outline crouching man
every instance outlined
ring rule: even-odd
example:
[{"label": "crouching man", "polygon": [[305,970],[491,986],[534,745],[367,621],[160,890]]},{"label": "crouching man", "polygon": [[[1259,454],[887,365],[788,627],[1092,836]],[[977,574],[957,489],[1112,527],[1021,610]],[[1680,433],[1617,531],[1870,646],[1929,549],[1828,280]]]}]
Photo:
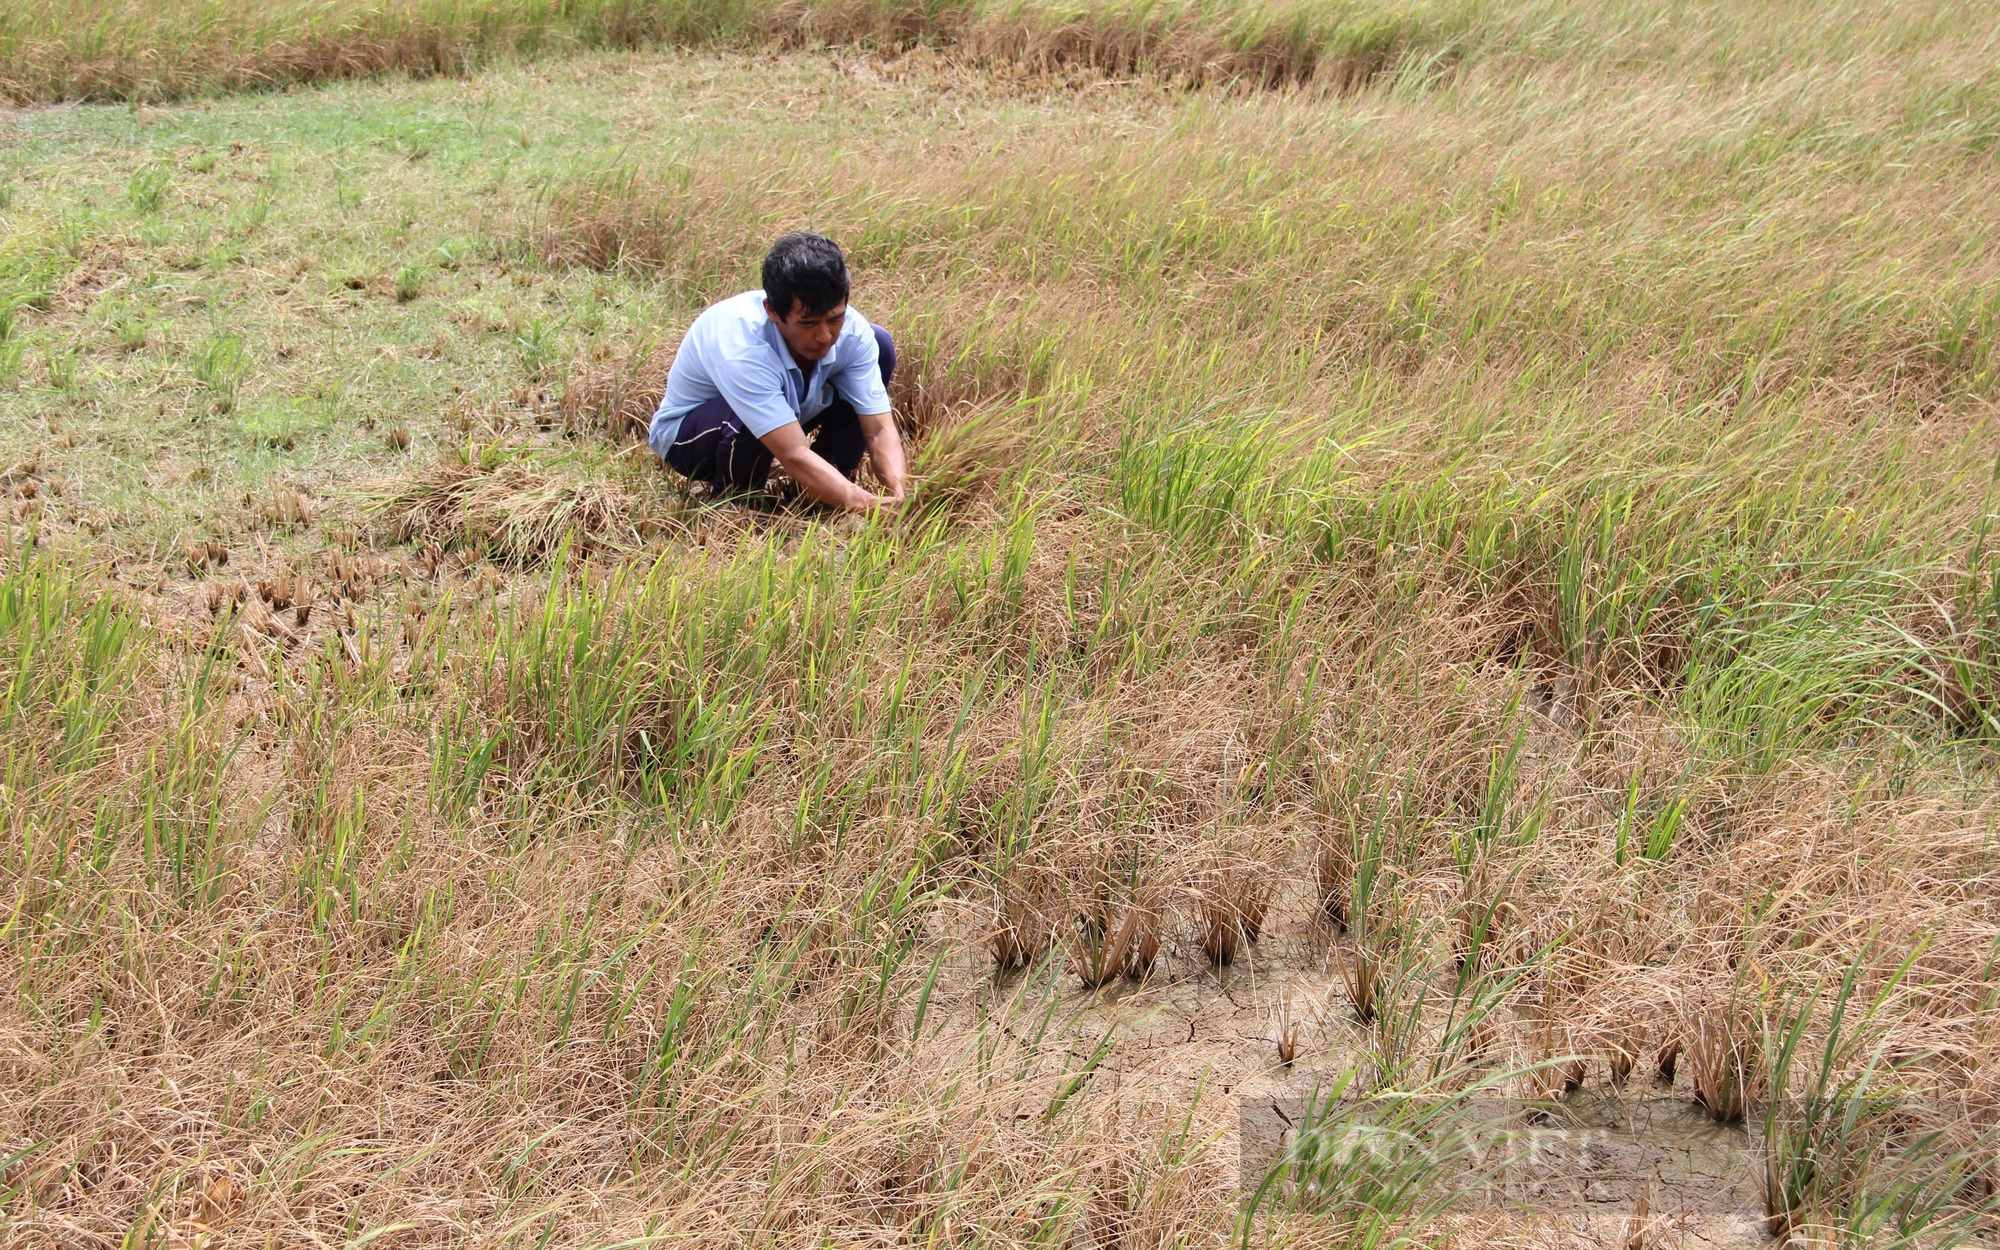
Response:
[{"label": "crouching man", "polygon": [[[885,389],[895,367],[895,349],[889,334],[848,305],[849,275],[842,253],[830,239],[798,231],[780,238],[762,261],[762,286],[708,307],[689,327],[672,363],[664,396],[650,424],[648,445],[669,467],[692,479],[710,482],[715,497],[765,502],[764,485],[774,458],[810,498],[857,512],[903,501],[906,488],[905,456]],[[887,493],[875,494],[852,480],[865,453]]]}]

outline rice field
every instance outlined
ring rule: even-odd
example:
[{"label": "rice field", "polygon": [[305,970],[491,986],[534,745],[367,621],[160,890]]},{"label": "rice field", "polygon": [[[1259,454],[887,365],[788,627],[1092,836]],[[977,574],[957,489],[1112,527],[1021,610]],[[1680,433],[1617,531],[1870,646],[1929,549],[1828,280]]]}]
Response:
[{"label": "rice field", "polygon": [[[2000,21],[1972,5],[1681,2],[757,4],[63,3],[1,17],[0,348],[0,975],[0,1244],[47,1247],[857,1245],[1981,1245],[1999,1233],[2000,823]],[[639,440],[680,332],[707,303],[749,287],[769,240],[802,226],[847,248],[858,308],[897,336],[896,402],[918,483],[905,509],[864,518],[718,507],[654,463]]]}]

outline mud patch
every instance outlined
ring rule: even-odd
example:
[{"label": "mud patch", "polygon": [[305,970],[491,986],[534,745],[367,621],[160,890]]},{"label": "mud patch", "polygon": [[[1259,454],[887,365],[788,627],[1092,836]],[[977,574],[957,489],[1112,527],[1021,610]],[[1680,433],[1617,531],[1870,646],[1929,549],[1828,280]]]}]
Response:
[{"label": "mud patch", "polygon": [[[1631,1094],[1591,1094],[1549,1107],[1496,1099],[1474,1104],[1453,1119],[1458,1139],[1447,1144],[1465,1191],[1464,1206],[1525,1210],[1606,1239],[1622,1234],[1642,1200],[1650,1236],[1689,1237],[1709,1244],[1754,1245],[1763,1243],[1759,1158],[1748,1132],[1715,1123],[1683,1094],[1664,1089]],[[1310,1089],[1291,1094],[1245,1097],[1239,1103],[1238,1164],[1242,1197],[1247,1202],[1313,1122]]]},{"label": "mud patch", "polygon": [[[1215,1149],[1235,1164],[1238,1201],[1248,1201],[1310,1122],[1309,1101],[1325,1099],[1351,1071],[1363,1073],[1336,1105],[1339,1114],[1366,1118],[1357,1090],[1371,1065],[1375,1025],[1359,1023],[1339,974],[1339,960],[1350,940],[1317,916],[1303,892],[1278,900],[1276,924],[1228,966],[1212,967],[1188,935],[1170,941],[1148,979],[1116,979],[1099,991],[1080,990],[1069,976],[1055,1013],[1071,1016],[1082,1047],[1111,1036],[1117,1046],[1104,1075],[1120,1089],[1171,1105],[1221,1097],[1233,1111],[1229,1123],[1217,1123]],[[1764,1246],[1759,1142],[1743,1127],[1717,1124],[1696,1102],[1687,1070],[1668,1080],[1646,1070],[1615,1086],[1602,1056],[1591,1055],[1583,1087],[1556,1101],[1517,1097],[1511,1083],[1465,1103],[1444,1124],[1444,1178],[1463,1194],[1454,1209],[1476,1219],[1481,1212],[1503,1212],[1581,1244],[1625,1245],[1638,1204],[1649,1244]],[[1499,1041],[1484,1073],[1499,1073],[1532,1061],[1534,1021],[1502,1012]],[[1033,992],[1029,973],[1002,978],[997,990]],[[1289,1034],[1291,1059],[1280,1044]]]}]

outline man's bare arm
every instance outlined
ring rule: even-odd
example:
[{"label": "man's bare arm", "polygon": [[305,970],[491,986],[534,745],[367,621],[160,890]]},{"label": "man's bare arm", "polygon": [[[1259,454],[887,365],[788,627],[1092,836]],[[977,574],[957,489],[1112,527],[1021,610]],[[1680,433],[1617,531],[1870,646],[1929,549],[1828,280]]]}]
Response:
[{"label": "man's bare arm", "polygon": [[[777,428],[760,440],[805,492],[817,501],[849,510],[864,511],[889,501],[847,479],[830,463],[813,450],[799,423],[793,422]],[[900,444],[897,453],[900,467]]]},{"label": "man's bare arm", "polygon": [[907,473],[902,443],[892,413],[862,414],[858,418],[875,473],[887,487],[887,502],[902,503],[907,489]]}]

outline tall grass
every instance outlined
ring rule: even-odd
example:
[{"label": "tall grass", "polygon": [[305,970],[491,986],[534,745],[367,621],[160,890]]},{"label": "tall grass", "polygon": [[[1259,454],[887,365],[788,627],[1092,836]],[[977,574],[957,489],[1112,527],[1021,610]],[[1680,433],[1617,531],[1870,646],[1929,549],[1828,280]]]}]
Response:
[{"label": "tall grass", "polygon": [[1920,1056],[1891,1054],[1880,1033],[1882,1008],[1901,983],[1909,964],[1877,978],[1882,984],[1866,997],[1862,985],[1863,960],[1857,959],[1828,997],[1822,1042],[1815,1053],[1806,1040],[1816,1022],[1814,1006],[1795,1002],[1767,1027],[1772,1093],[1763,1117],[1766,1228],[1773,1237],[1819,1234],[1833,1240],[1899,1245],[1963,1243],[1977,1237],[1994,1201],[1975,1176],[1990,1151],[1987,1126],[1969,1124],[1927,1132],[1897,1122],[1907,1101],[1921,1094]]},{"label": "tall grass", "polygon": [[522,0],[496,4],[451,0],[395,0],[386,4],[123,0],[109,10],[66,3],[13,11],[0,20],[0,92],[19,102],[55,99],[156,99],[395,71],[415,75],[465,73],[488,61],[595,47],[629,48],[666,45],[785,46],[855,45],[892,52],[917,46],[942,47],[971,60],[1059,71],[1077,69],[1111,74],[1154,73],[1192,81],[1240,81],[1271,86],[1315,82],[1345,87],[1366,79],[1407,49],[1441,50],[1454,24],[1454,6],[1399,6],[1302,4],[1294,0],[1224,3],[1201,0],[1117,0],[1081,7],[1038,0],[952,0],[934,5],[892,0]]},{"label": "tall grass", "polygon": [[[1912,100],[1903,123],[1945,122],[1974,149],[1989,150],[2000,134],[1986,65],[1939,55],[1941,34],[1970,20],[1962,8],[1925,4],[1853,21],[1837,13],[1764,20],[1765,7],[1678,3],[1664,22],[1653,5],[1627,0],[1584,9],[1537,0],[1494,3],[1475,0],[1094,0],[1081,4],[1042,0],[540,0],[393,0],[371,4],[353,0],[118,0],[107,8],[57,0],[0,14],[0,93],[18,102],[65,99],[153,100],[394,72],[419,76],[466,73],[493,61],[583,49],[665,46],[850,47],[893,55],[920,47],[1015,75],[1149,75],[1191,84],[1352,89],[1387,73],[1417,86],[1477,59],[1601,58],[1616,67],[1705,63],[1715,71],[1783,83],[1788,73],[1831,66],[1867,93],[1870,58],[1890,57],[1921,80],[1970,69],[1972,80],[1938,85]],[[1815,128],[1814,145],[1836,157],[1866,159],[1884,136],[1833,125]]]},{"label": "tall grass", "polygon": [[[1122,395],[1101,423],[1123,512],[1134,521],[1203,550],[1269,543],[1330,562],[1443,567],[1517,621],[1502,651],[1553,659],[1577,674],[1587,711],[1601,689],[1641,687],[1687,703],[1695,720],[1768,768],[1792,745],[1854,725],[1908,729],[1945,719],[1978,733],[1978,637],[1910,628],[1971,548],[1977,578],[1990,476],[1971,455],[1923,468],[1904,419],[1956,404],[1980,412],[1995,396],[1996,291],[1988,248],[1946,223],[1913,251],[1905,235],[1834,232],[1828,200],[1687,214],[1685,243],[1529,260],[1510,238],[1614,232],[1646,201],[1649,173],[1634,169],[1575,199],[1559,184],[1527,197],[1523,178],[1555,178],[1561,138],[1584,133],[1576,100],[1535,99],[1555,131],[1516,179],[1443,211],[1457,254],[1417,238],[1408,197],[1455,162],[1387,138],[1364,144],[1276,104],[1244,106],[1199,139],[1167,134],[1148,146],[1047,143],[1000,163],[876,165],[862,181],[739,159],[584,171],[551,190],[529,238],[547,260],[664,275],[677,289],[714,290],[775,230],[801,222],[834,232],[897,291],[964,291],[959,302],[915,306],[916,326],[953,325],[951,347],[991,344],[997,306],[1018,326],[1068,344],[1065,410],[1089,413],[1098,370],[1120,372]],[[1046,386],[1047,369],[960,359],[960,390]],[[1289,135],[1284,163],[1250,164],[1223,154],[1275,126]],[[1092,360],[1088,324],[1116,318],[1130,343],[1121,362]],[[1184,339],[1227,331],[1235,346],[1184,351]],[[1990,183],[1990,162],[1973,162],[1967,176]],[[1739,173],[1746,190],[1771,174]]]}]

